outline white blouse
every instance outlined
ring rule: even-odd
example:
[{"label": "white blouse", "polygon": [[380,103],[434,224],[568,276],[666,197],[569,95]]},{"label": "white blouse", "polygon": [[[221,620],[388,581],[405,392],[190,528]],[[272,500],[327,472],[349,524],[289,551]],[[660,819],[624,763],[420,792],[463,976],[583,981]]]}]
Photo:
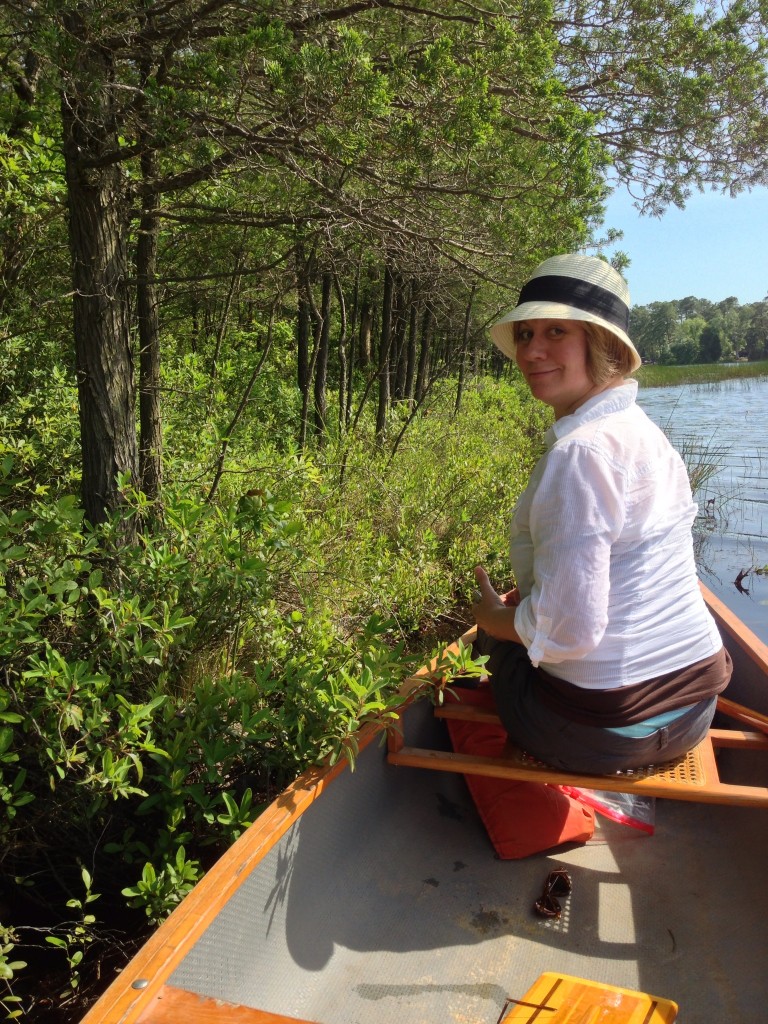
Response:
[{"label": "white blouse", "polygon": [[698,588],[691,529],[696,512],[684,463],[665,436],[636,404],[637,382],[631,380],[591,398],[574,413],[556,422],[546,434],[547,451],[535,468],[515,510],[510,533],[510,559],[522,598],[514,623],[534,665],[572,683],[589,688],[603,689],[634,684],[683,668],[718,652],[723,644]]}]

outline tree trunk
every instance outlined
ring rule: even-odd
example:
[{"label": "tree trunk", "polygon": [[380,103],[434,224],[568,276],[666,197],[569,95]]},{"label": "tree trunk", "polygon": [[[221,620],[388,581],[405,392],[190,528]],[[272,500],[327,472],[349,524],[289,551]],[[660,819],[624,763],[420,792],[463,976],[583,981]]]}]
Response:
[{"label": "tree trunk", "polygon": [[314,379],[314,416],[315,434],[321,439],[325,436],[327,417],[327,403],[326,392],[329,349],[330,327],[330,311],[332,291],[332,275],[328,272],[324,272],[322,280],[321,309],[320,314],[321,319]]},{"label": "tree trunk", "polygon": [[429,373],[430,349],[433,320],[433,312],[429,302],[425,308],[422,322],[421,343],[416,385],[416,401],[419,405],[423,399],[427,385]]},{"label": "tree trunk", "polygon": [[303,248],[298,246],[296,256],[297,318],[297,382],[302,397],[306,397],[310,383],[310,375],[309,371],[310,355],[309,347],[311,322],[310,315],[310,304],[307,298],[308,291],[311,286],[308,264],[304,257]]},{"label": "tree trunk", "polygon": [[354,283],[352,315],[348,330],[353,340],[348,346],[346,401],[344,412],[344,426],[348,429],[352,416],[352,408],[354,389],[354,381],[356,365],[356,347],[354,343],[354,334],[359,313],[360,293],[360,265],[357,264]]},{"label": "tree trunk", "polygon": [[393,341],[391,363],[393,374],[393,394],[396,401],[402,401],[405,396],[405,390],[407,370],[406,329],[406,288],[402,279],[398,275],[397,284],[394,323],[393,324]]},{"label": "tree trunk", "polygon": [[[151,499],[159,499],[162,482],[162,420],[160,400],[160,372],[161,362],[156,275],[158,242],[157,197],[151,194],[144,202],[140,221],[136,254],[137,274],[137,318],[139,342],[139,401],[140,423],[139,469],[142,490]],[[146,182],[156,175],[156,156],[149,150],[141,158],[142,175]]]},{"label": "tree trunk", "polygon": [[347,377],[347,317],[346,304],[341,283],[337,274],[333,273],[333,282],[338,302],[340,323],[337,349],[339,366],[338,371],[338,414],[339,436],[342,437],[348,421],[348,405],[346,395],[348,382]]},{"label": "tree trunk", "polygon": [[410,303],[406,353],[406,366],[404,396],[408,402],[413,403],[416,374],[417,342],[418,302],[418,285],[413,281],[410,296]]},{"label": "tree trunk", "polygon": [[[137,482],[137,454],[127,277],[127,204],[121,171],[116,164],[98,165],[98,158],[105,152],[119,149],[112,119],[111,92],[105,84],[101,93],[93,83],[109,83],[108,57],[82,49],[90,57],[91,67],[77,68],[62,95],[63,144],[69,219],[69,240],[72,270],[74,334],[82,451],[82,501],[89,521],[100,522],[122,502],[118,474],[130,473]],[[80,27],[73,15],[68,29],[76,35]],[[75,78],[82,71],[86,83],[80,92]],[[88,95],[88,88],[97,95]]]},{"label": "tree trunk", "polygon": [[371,341],[373,317],[372,303],[370,294],[366,291],[361,300],[360,307],[358,345],[358,361],[361,368],[366,368],[371,362]]},{"label": "tree trunk", "polygon": [[454,416],[459,412],[465,384],[466,366],[468,357],[469,339],[469,333],[471,318],[472,307],[477,286],[473,284],[465,313],[463,330],[459,361],[459,367],[457,387],[454,411]]},{"label": "tree trunk", "polygon": [[379,390],[376,423],[376,436],[380,443],[383,439],[390,402],[390,369],[389,362],[392,339],[392,324],[394,283],[392,272],[388,264],[385,270],[382,306],[382,318],[378,366],[378,376]]}]

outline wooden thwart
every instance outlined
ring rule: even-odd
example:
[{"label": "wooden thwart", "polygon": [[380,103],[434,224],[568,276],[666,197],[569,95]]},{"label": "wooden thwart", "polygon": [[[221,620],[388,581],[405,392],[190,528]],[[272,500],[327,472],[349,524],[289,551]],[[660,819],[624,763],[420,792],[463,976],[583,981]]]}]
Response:
[{"label": "wooden thwart", "polygon": [[[768,807],[768,787],[755,785],[735,785],[721,781],[714,751],[719,747],[768,751],[768,735],[764,732],[711,728],[706,738],[680,760],[643,769],[598,776],[573,773],[542,764],[508,741],[500,758],[405,746],[400,736],[392,735],[389,742],[388,759],[391,764],[520,781],[528,781],[618,792],[638,792],[642,795],[706,803]],[[435,708],[435,717],[489,724],[500,724],[498,716],[486,710],[457,702]],[[761,716],[730,701],[721,700],[718,706],[723,713],[761,728]]]}]

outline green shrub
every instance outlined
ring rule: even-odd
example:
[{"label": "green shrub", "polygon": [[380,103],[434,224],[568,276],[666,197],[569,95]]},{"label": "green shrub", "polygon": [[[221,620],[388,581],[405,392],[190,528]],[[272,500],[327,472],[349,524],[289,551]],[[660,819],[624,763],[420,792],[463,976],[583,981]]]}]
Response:
[{"label": "green shrub", "polygon": [[[135,931],[166,916],[220,854],[300,770],[322,758],[356,757],[356,731],[364,720],[390,717],[398,684],[417,659],[429,656],[421,638],[424,627],[446,615],[455,635],[477,561],[485,564],[500,587],[508,584],[507,537],[509,513],[537,455],[544,415],[514,383],[482,383],[466,388],[461,414],[454,416],[452,388],[436,388],[429,408],[409,426],[392,458],[390,452],[408,410],[393,410],[389,438],[381,448],[364,416],[358,431],[300,455],[284,435],[271,440],[248,417],[230,439],[225,470],[214,502],[205,501],[218,446],[215,433],[197,435],[179,411],[162,507],[154,508],[124,480],[127,506],[96,531],[50,469],[63,449],[51,431],[39,430],[32,443],[22,439],[15,405],[0,443],[0,822],[4,885],[22,908],[34,900],[44,925],[5,921],[0,966],[9,1013],[29,971],[62,971],[61,999],[72,1001],[81,990],[118,916],[135,913]],[[221,401],[226,403],[230,370],[223,366]],[[135,541],[126,542],[125,517],[133,518]],[[71,439],[76,428],[67,420],[60,435]],[[43,395],[39,424],[49,422]]]},{"label": "green shrub", "polygon": [[[117,518],[96,532],[86,525],[74,498],[32,501],[6,459],[0,488],[0,783],[4,878],[27,883],[35,900],[47,907],[50,952],[65,956],[74,988],[97,925],[91,914],[71,922],[72,894],[84,863],[91,865],[86,899],[120,892],[153,922],[163,918],[202,874],[201,859],[211,860],[253,821],[266,801],[308,762],[353,751],[353,734],[363,719],[383,712],[406,667],[397,647],[388,642],[390,627],[375,616],[354,642],[337,636],[327,616],[296,608],[293,578],[302,553],[296,541],[302,527],[288,503],[274,500],[267,491],[226,506],[210,506],[186,493],[166,502],[164,524],[126,547]],[[21,968],[6,956],[5,975]],[[33,936],[29,928],[18,926],[22,942]],[[134,515],[146,511],[137,495]]]}]

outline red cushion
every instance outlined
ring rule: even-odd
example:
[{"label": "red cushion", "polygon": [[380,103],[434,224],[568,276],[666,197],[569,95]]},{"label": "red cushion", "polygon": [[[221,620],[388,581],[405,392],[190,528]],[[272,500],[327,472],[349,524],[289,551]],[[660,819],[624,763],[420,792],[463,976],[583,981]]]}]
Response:
[{"label": "red cushion", "polygon": [[[499,779],[466,774],[468,788],[498,856],[502,859],[517,859],[567,843],[585,843],[594,833],[594,811],[556,786],[540,783]],[[449,720],[447,724],[453,748],[457,752],[488,757],[500,757],[508,736],[501,725],[486,724]],[[475,689],[456,689],[453,694],[445,692],[446,701],[456,701],[495,710],[491,686],[481,684]]]}]

